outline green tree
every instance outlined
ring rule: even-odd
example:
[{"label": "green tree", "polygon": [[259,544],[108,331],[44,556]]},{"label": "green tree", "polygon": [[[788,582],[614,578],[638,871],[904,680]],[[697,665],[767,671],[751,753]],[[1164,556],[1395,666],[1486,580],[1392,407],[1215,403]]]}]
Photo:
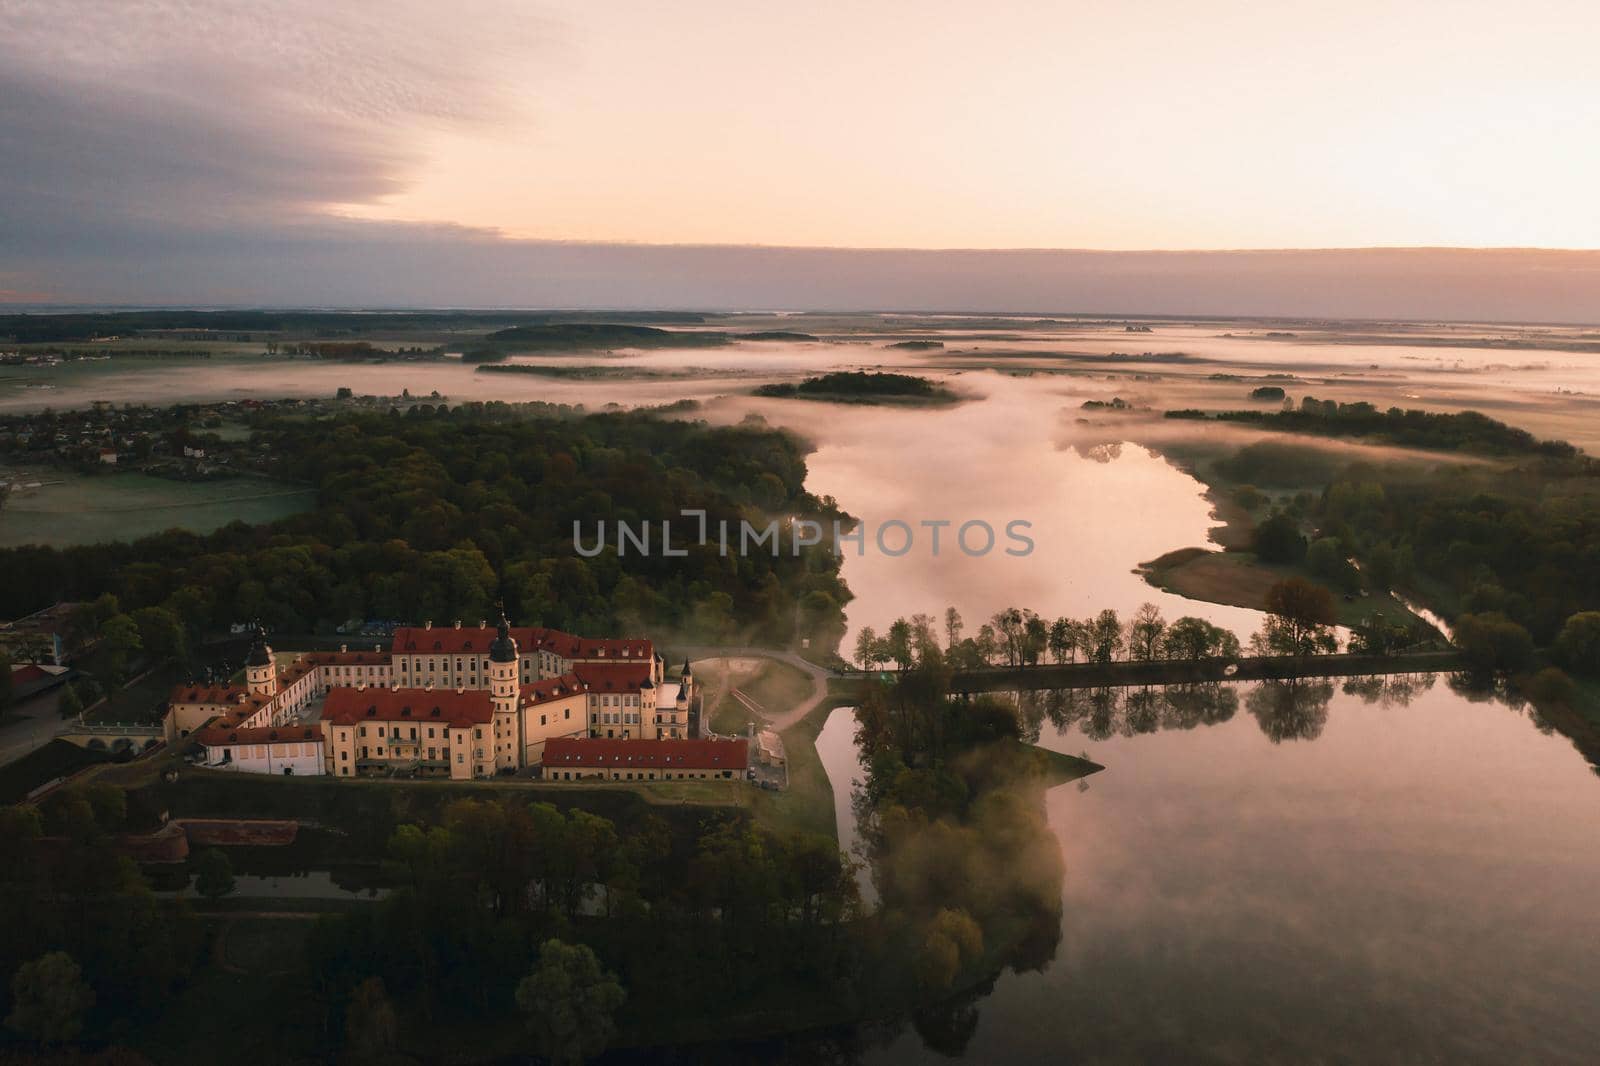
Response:
[{"label": "green tree", "polygon": [[38,808],[31,805],[20,804],[0,807],[0,882],[26,880],[30,873],[35,847],[35,843],[44,834],[44,819]]},{"label": "green tree", "polygon": [[1525,628],[1496,611],[1477,614],[1463,614],[1456,620],[1453,632],[1454,643],[1464,653],[1473,672],[1483,677],[1506,676],[1522,672],[1532,666],[1535,650],[1531,635]]},{"label": "green tree", "polygon": [[8,1027],[46,1046],[72,1041],[81,1033],[85,1014],[95,1003],[95,994],[83,979],[80,967],[67,952],[54,951],[22,965],[11,980],[12,1010],[5,1021]]},{"label": "green tree", "polygon": [[1167,627],[1161,639],[1163,657],[1169,659],[1236,658],[1240,653],[1240,642],[1234,634],[1203,619],[1192,616],[1184,616]]},{"label": "green tree", "polygon": [[1558,657],[1570,671],[1592,676],[1600,674],[1600,611],[1586,611],[1570,615],[1564,624],[1555,644],[1555,650]]},{"label": "green tree", "polygon": [[1377,655],[1388,655],[1401,650],[1413,642],[1411,630],[1407,627],[1390,622],[1379,615],[1374,614],[1365,617],[1352,628],[1349,650],[1353,653]]},{"label": "green tree", "polygon": [[196,889],[207,899],[218,899],[233,892],[235,886],[231,864],[226,854],[216,848],[211,848],[201,854],[196,861]]},{"label": "green tree", "polygon": [[982,956],[983,948],[983,931],[965,910],[948,908],[940,910],[928,927],[915,966],[918,982],[926,990],[934,993],[948,991],[964,965],[970,965]]},{"label": "green tree", "polygon": [[1262,633],[1257,636],[1263,650],[1282,655],[1304,656],[1336,650],[1337,642],[1331,628],[1336,620],[1336,610],[1332,595],[1326,588],[1302,578],[1292,577],[1274,584],[1268,591],[1266,598],[1267,621]]},{"label": "green tree", "polygon": [[870,670],[878,660],[878,639],[873,628],[865,625],[859,632],[855,644],[855,660],[862,670]]},{"label": "green tree", "polygon": [[165,662],[174,662],[186,659],[188,655],[188,637],[183,623],[175,613],[163,607],[146,607],[133,612],[131,616],[137,628],[142,649],[158,660]]},{"label": "green tree", "polygon": [[58,700],[58,712],[61,718],[72,718],[82,713],[84,709],[84,703],[76,688],[71,684],[65,684]]},{"label": "green tree", "polygon": [[1545,706],[1552,704],[1571,705],[1577,693],[1577,686],[1565,672],[1556,667],[1546,667],[1529,678],[1523,688],[1536,705]]},{"label": "green tree", "polygon": [[947,651],[954,648],[960,641],[964,623],[961,614],[954,606],[948,606],[945,612],[944,617],[946,636],[946,647]]},{"label": "green tree", "polygon": [[551,938],[542,945],[537,963],[531,973],[516,985],[515,1000],[534,1036],[537,1051],[558,1066],[576,1065],[603,1052],[615,1032],[614,1016],[627,996],[614,974],[602,970],[598,958],[587,945],[570,945]]},{"label": "green tree", "polygon": [[1121,622],[1115,610],[1107,609],[1084,624],[1088,639],[1086,647],[1089,653],[1089,658],[1098,663],[1110,663],[1123,651],[1125,644]]},{"label": "green tree", "polygon": [[1077,632],[1072,619],[1064,617],[1055,620],[1050,627],[1048,641],[1049,652],[1056,663],[1063,663],[1069,661],[1069,656],[1075,660],[1077,648]]},{"label": "green tree", "polygon": [[99,632],[102,647],[105,653],[107,672],[114,681],[125,679],[131,656],[142,648],[138,627],[132,618],[125,614],[116,614],[101,625]]},{"label": "green tree", "polygon": [[1127,642],[1131,658],[1141,661],[1150,661],[1158,657],[1166,624],[1157,605],[1147,602],[1140,607],[1128,624]]},{"label": "green tree", "polygon": [[1307,568],[1314,574],[1348,591],[1357,591],[1360,587],[1360,574],[1349,562],[1340,541],[1334,537],[1324,537],[1310,543],[1306,551],[1305,560]]},{"label": "green tree", "polygon": [[1265,520],[1257,527],[1253,541],[1253,548],[1258,557],[1265,562],[1285,564],[1298,563],[1304,558],[1307,550],[1306,541],[1293,517],[1278,511]]},{"label": "green tree", "polygon": [[347,1009],[345,1030],[347,1046],[351,1054],[358,1059],[380,1059],[395,1050],[398,1033],[398,1020],[394,1008],[387,995],[383,980],[378,977],[368,977],[353,990]]}]

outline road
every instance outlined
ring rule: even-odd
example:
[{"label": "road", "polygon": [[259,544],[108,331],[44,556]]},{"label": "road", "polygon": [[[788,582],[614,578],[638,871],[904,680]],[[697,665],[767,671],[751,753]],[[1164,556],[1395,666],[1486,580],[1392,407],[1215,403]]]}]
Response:
[{"label": "road", "polygon": [[[825,700],[828,695],[828,680],[836,675],[792,652],[756,647],[727,647],[703,646],[674,649],[674,658],[685,656],[693,663],[726,658],[761,658],[781,662],[800,670],[811,679],[811,691],[807,698],[793,708],[776,713],[764,708],[764,716],[770,728],[782,732],[797,723]],[[713,700],[707,699],[704,706],[714,706]]]},{"label": "road", "polygon": [[39,693],[10,708],[0,722],[0,765],[8,764],[43,746],[60,733],[69,724],[58,716],[57,705],[61,692],[59,687],[50,691]]}]

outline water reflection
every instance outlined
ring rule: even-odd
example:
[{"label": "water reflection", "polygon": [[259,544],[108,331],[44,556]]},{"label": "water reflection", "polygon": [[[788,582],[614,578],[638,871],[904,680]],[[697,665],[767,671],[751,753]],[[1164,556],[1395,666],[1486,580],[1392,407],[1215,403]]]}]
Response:
[{"label": "water reflection", "polygon": [[[1241,686],[1237,683],[1208,682],[1182,685],[1045,690],[1014,693],[1027,739],[1037,743],[1046,724],[1059,731],[1075,726],[1085,738],[1099,741],[1169,730],[1187,730],[1229,722],[1239,710]],[[1317,677],[1255,683],[1245,688],[1244,704],[1264,735],[1275,743],[1292,740],[1315,740],[1322,733],[1335,692],[1335,682]],[[1404,706],[1437,683],[1434,673],[1346,678],[1339,683],[1339,690],[1368,704]]]},{"label": "water reflection", "polygon": [[[1275,684],[1031,693],[1016,698],[1046,748],[1089,756],[1108,767],[1083,790],[1058,787],[1044,796],[1048,820],[1062,853],[1061,912],[1041,969],[1005,973],[988,992],[957,999],[893,1027],[857,1031],[838,1060],[897,1065],[932,1061],[1271,1062],[1342,1061],[1585,1062],[1600,1041],[1600,1022],[1589,1007],[1600,976],[1600,915],[1591,902],[1600,872],[1600,792],[1573,744],[1489,693],[1466,693],[1430,674]],[[772,1061],[819,1061],[801,1041]]]}]

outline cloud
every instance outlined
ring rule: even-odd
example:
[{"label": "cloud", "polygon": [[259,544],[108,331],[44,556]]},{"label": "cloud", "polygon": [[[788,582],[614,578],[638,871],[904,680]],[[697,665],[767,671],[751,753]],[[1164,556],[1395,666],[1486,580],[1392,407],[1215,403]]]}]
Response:
[{"label": "cloud", "polygon": [[1600,253],[1420,250],[1188,253],[1049,251],[914,251],[513,241],[461,227],[340,218],[337,206],[370,204],[402,188],[430,131],[526,127],[528,102],[506,94],[569,52],[563,27],[514,0],[366,3],[137,0],[0,0],[0,302],[401,306],[406,305],[995,310],[1600,321]]},{"label": "cloud", "polygon": [[88,243],[98,237],[165,227],[193,230],[312,219],[332,205],[366,203],[398,190],[418,158],[413,147],[419,129],[496,121],[520,106],[500,93],[505,68],[538,53],[545,28],[520,7],[464,0],[442,5],[407,1],[363,6],[306,2],[266,4],[230,0],[202,5],[151,0],[9,0],[0,10],[0,143],[7,146],[7,164],[0,172],[0,215],[9,242],[60,240]]}]

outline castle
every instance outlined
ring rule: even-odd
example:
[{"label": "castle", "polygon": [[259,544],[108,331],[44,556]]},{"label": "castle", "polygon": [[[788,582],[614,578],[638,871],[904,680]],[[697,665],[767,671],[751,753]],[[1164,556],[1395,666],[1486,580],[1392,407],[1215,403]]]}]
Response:
[{"label": "castle", "polygon": [[[620,780],[744,776],[747,742],[692,739],[689,713],[698,693],[687,660],[678,679],[667,680],[664,662],[648,640],[581,638],[543,627],[512,628],[502,613],[497,627],[406,627],[395,630],[389,650],[304,653],[282,666],[259,628],[247,656],[245,685],[179,685],[171,694],[165,725],[168,743],[193,736],[204,751],[206,764],[247,772],[349,776],[398,770],[457,779],[481,778],[543,767],[546,780],[574,780],[594,775]],[[554,741],[561,751],[562,768],[546,767],[546,747]]]}]

